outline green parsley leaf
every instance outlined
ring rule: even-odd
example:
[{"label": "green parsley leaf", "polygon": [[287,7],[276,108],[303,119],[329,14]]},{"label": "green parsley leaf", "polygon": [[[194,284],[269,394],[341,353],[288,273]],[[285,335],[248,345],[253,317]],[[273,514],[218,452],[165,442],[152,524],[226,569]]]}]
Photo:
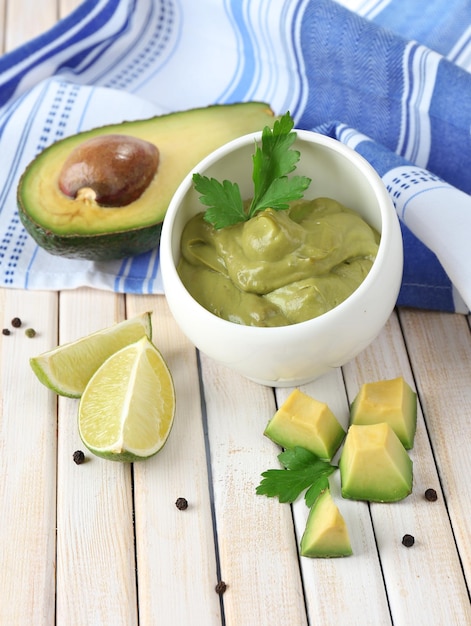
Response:
[{"label": "green parsley leaf", "polygon": [[303,197],[303,192],[310,186],[311,179],[303,176],[287,176],[295,170],[300,157],[300,152],[291,148],[297,134],[292,131],[295,123],[288,112],[275,122],[272,130],[268,125],[263,129],[261,145],[257,147],[253,157],[253,171],[254,195],[248,210],[245,210],[238,184],[225,180],[221,183],[215,179],[195,173],[193,179],[195,190],[201,194],[200,200],[207,208],[204,214],[204,219],[218,229],[248,220],[264,209],[283,210],[289,208],[289,202]]},{"label": "green parsley leaf", "polygon": [[253,166],[254,196],[248,212],[248,218],[252,217],[258,212],[266,208],[272,208],[276,210],[286,209],[290,200],[300,199],[311,182],[309,178],[297,176],[290,179],[286,176],[295,169],[300,157],[299,151],[290,149],[296,138],[296,133],[291,131],[294,126],[294,122],[288,111],[280,120],[275,121],[273,131],[267,126],[262,132],[262,146],[257,148],[253,158]]},{"label": "green parsley leaf", "polygon": [[328,462],[321,459],[307,449],[297,446],[291,449],[287,449],[278,455],[279,460],[285,469],[271,469],[262,473],[263,479],[256,489],[257,494],[272,497],[277,497],[280,503],[292,503],[305,491],[305,500],[308,507],[312,506],[318,495],[328,487],[328,477],[338,468]]},{"label": "green parsley leaf", "polygon": [[209,207],[205,213],[205,219],[214,225],[217,229],[243,221],[247,219],[239,187],[236,183],[225,180],[221,183],[213,178],[209,178],[196,173],[193,178],[195,189],[201,194],[200,201],[205,205]]},{"label": "green parsley leaf", "polygon": [[308,488],[304,496],[306,504],[310,509],[314,503],[322,492],[323,492],[329,488],[329,483],[328,476],[325,475],[321,477]]}]

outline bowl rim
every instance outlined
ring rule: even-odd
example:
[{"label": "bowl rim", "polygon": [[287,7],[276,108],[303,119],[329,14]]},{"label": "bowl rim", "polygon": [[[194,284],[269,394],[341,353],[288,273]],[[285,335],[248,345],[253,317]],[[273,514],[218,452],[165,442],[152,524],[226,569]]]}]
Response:
[{"label": "bowl rim", "polygon": [[[204,173],[209,167],[228,154],[253,142],[260,142],[263,130],[246,134],[234,139],[213,151],[192,168],[181,182],[172,198],[164,218],[161,235],[161,264],[165,267],[168,258],[170,264],[162,273],[164,285],[164,296],[166,279],[176,280],[181,290],[194,305],[200,316],[206,317],[209,323],[217,325],[218,329],[250,335],[263,332],[268,338],[275,333],[278,339],[282,334],[289,335],[309,329],[331,324],[334,318],[343,314],[344,309],[351,306],[352,302],[362,298],[363,293],[368,290],[370,284],[377,280],[377,276],[384,257],[388,252],[389,238],[382,238],[385,230],[387,235],[393,229],[399,229],[399,222],[393,203],[381,178],[374,168],[363,156],[341,141],[315,131],[293,128],[298,140],[321,145],[340,154],[351,162],[369,182],[379,205],[381,220],[381,236],[377,254],[370,270],[362,282],[350,296],[330,310],[316,317],[298,323],[271,327],[244,325],[224,319],[209,311],[194,299],[183,284],[177,271],[173,256],[172,243],[173,226],[182,200],[191,188],[193,183],[192,178],[194,173]],[[401,255],[398,261],[403,267],[403,253],[401,247]]]}]

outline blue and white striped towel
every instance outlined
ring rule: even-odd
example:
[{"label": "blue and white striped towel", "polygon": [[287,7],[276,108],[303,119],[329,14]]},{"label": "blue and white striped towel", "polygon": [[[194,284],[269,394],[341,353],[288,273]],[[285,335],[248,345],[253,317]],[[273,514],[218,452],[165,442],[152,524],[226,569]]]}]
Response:
[{"label": "blue and white striped towel", "polygon": [[299,128],[316,129],[348,144],[368,159],[382,176],[402,221],[405,249],[405,270],[399,305],[467,313],[471,308],[471,247],[468,242],[471,225],[471,177],[469,173],[471,150],[471,5],[468,0],[358,0],[84,0],[76,11],[42,36],[0,58],[0,285],[13,288],[64,289],[85,285],[122,292],[153,293],[162,292],[157,251],[122,261],[102,263],[59,259],[38,248],[22,228],[16,212],[16,186],[21,172],[38,151],[64,136],[99,125],[211,104],[255,100],[267,101],[278,114],[290,110]]}]

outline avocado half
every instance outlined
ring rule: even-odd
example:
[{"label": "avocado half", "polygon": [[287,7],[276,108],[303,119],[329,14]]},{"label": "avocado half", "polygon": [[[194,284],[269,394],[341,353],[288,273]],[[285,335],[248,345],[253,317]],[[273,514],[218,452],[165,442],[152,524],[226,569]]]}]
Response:
[{"label": "avocado half", "polygon": [[[217,148],[235,138],[273,125],[275,117],[269,105],[262,102],[248,102],[224,105],[215,105],[157,116],[148,119],[103,126],[62,139],[42,151],[27,167],[18,184],[17,199],[20,218],[25,228],[39,246],[53,254],[69,258],[79,258],[91,260],[112,260],[144,253],[158,245],[163,220],[172,196],[183,179],[198,162]],[[72,151],[85,140],[107,134],[120,134],[136,137],[155,144],[160,154],[160,162],[156,174],[139,198],[122,207],[103,207],[93,202],[84,202],[66,195],[60,190],[58,181],[62,166]]]}]

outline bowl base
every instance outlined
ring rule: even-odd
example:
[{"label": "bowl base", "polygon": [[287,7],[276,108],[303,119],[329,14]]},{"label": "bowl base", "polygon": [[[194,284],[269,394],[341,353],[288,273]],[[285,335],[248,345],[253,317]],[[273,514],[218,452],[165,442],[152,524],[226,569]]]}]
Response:
[{"label": "bowl base", "polygon": [[[324,371],[305,377],[301,378],[270,380],[266,380],[255,378],[250,376],[246,376],[247,379],[251,381],[261,385],[275,388],[276,387],[282,388],[295,387],[310,383],[316,380],[325,375],[328,371]],[[333,370],[337,368],[330,368],[329,372]]]}]

